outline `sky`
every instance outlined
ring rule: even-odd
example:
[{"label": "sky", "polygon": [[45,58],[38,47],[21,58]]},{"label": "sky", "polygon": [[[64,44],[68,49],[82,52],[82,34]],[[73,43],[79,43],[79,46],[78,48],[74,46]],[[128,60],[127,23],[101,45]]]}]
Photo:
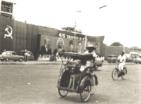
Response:
[{"label": "sky", "polygon": [[[73,26],[76,24],[77,29],[81,29],[84,34],[92,36],[105,36],[104,43],[108,45],[112,44],[114,42],[119,42],[125,46],[129,47],[136,46],[141,48],[140,33],[141,35],[141,17],[140,13],[141,9],[141,5],[140,7],[141,1],[139,0],[12,0],[16,3],[14,7],[14,17],[16,20],[25,22],[33,24],[45,26],[60,29],[66,26]],[[100,9],[103,5],[107,5],[106,6]]]}]

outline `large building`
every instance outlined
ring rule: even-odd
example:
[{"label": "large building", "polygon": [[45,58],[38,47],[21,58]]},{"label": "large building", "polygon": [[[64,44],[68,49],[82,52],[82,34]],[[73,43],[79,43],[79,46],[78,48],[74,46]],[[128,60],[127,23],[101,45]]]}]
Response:
[{"label": "large building", "polygon": [[52,28],[34,25],[33,24],[29,24],[17,21],[12,18],[12,14],[13,10],[12,11],[13,5],[13,3],[4,1],[2,0],[1,3],[0,25],[0,51],[7,50],[11,50],[18,51],[26,49],[32,51],[35,55],[39,54],[42,46],[45,46],[46,48],[50,48],[52,51],[61,47],[62,48],[66,51],[83,52],[85,49],[86,44],[89,42],[93,43],[97,48],[97,52],[100,54],[104,53],[102,49],[103,45],[104,36],[97,37],[91,36],[91,37],[78,32],[72,32],[64,30],[60,30]]}]

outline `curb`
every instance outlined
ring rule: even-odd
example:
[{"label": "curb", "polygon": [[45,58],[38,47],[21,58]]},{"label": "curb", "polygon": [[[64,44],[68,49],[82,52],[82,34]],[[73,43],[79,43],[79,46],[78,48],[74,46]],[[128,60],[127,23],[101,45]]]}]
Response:
[{"label": "curb", "polygon": [[[41,61],[30,61],[16,62],[13,61],[5,62],[0,61],[0,65],[58,65],[62,63],[61,61],[48,61],[45,60]],[[103,65],[114,65],[117,63],[110,63],[104,62]],[[132,65],[135,63],[125,63],[128,65]]]},{"label": "curb", "polygon": [[59,61],[55,61],[57,62],[53,61],[33,61],[19,62],[14,62],[10,61],[12,62],[0,62],[0,65],[58,65],[62,63]]}]

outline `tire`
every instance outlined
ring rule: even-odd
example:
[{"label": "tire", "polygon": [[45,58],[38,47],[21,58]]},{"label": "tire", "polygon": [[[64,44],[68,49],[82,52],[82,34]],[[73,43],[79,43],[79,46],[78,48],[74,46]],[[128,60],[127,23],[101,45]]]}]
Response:
[{"label": "tire", "polygon": [[[91,85],[90,83],[87,83],[83,89],[80,93],[80,96],[81,102],[86,102],[90,99]],[[86,81],[88,81],[87,79]],[[90,82],[90,81],[89,80],[89,82]]]},{"label": "tire", "polygon": [[124,68],[123,70],[126,75],[127,73],[127,68]]},{"label": "tire", "polygon": [[3,59],[0,60],[1,61],[3,62],[5,60]]},{"label": "tire", "polygon": [[112,78],[113,80],[117,80],[119,78],[118,75],[118,70],[114,69],[112,72]]},{"label": "tire", "polygon": [[127,75],[127,69],[125,68],[123,69],[124,75],[121,76],[121,77],[124,81],[125,77],[126,73]]},{"label": "tire", "polygon": [[69,91],[65,90],[58,89],[58,92],[61,97],[66,97],[68,93],[68,92]]}]

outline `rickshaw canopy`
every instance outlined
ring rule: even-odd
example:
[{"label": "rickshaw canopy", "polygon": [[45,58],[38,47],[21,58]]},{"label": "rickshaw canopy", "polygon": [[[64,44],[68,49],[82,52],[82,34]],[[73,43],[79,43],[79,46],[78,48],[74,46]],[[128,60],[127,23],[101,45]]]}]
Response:
[{"label": "rickshaw canopy", "polygon": [[88,54],[81,53],[69,52],[64,52],[62,56],[66,58],[71,58],[75,60],[86,60],[84,61],[89,60],[93,60],[94,59],[92,55],[93,54],[88,53]]}]

